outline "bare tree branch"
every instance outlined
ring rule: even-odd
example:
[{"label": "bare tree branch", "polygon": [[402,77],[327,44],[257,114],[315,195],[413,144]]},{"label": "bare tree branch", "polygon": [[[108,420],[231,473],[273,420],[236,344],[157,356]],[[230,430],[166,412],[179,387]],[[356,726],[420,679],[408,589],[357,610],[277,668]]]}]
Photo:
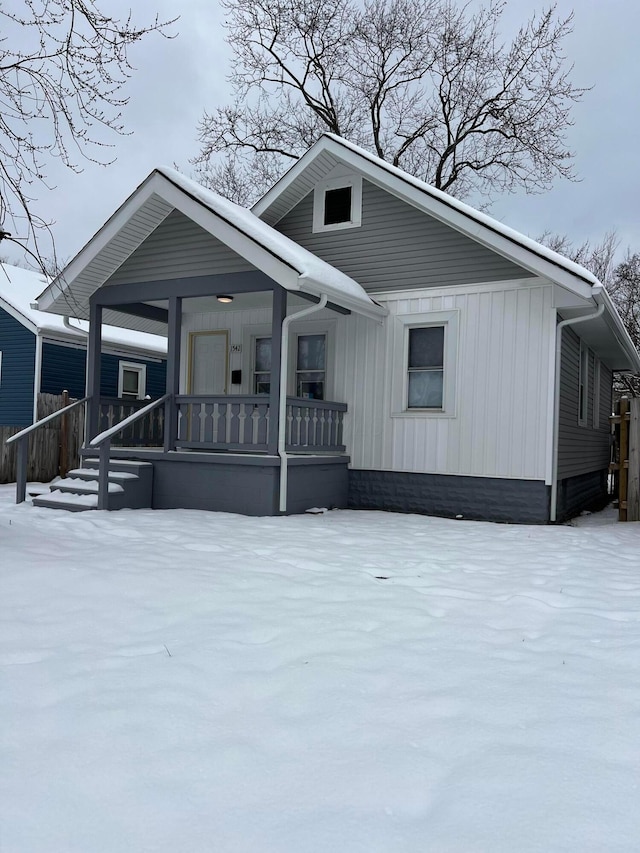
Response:
[{"label": "bare tree branch", "polygon": [[105,164],[110,163],[109,146],[102,138],[103,129],[123,135],[122,110],[128,99],[120,94],[122,86],[133,71],[128,55],[128,48],[153,31],[167,36],[167,28],[174,21],[162,22],[156,17],[149,25],[136,25],[130,15],[122,21],[100,11],[95,0],[15,0],[10,4],[1,4],[0,9],[0,221],[3,230],[13,232],[30,243],[37,256],[45,258],[38,241],[46,236],[49,251],[54,251],[49,225],[34,212],[36,187],[47,187],[46,164],[49,157],[59,158],[70,169],[78,171],[82,159]]},{"label": "bare tree branch", "polygon": [[[451,0],[339,0],[221,0],[228,13],[228,40],[234,53],[231,79],[235,105],[204,114],[199,129],[202,150],[194,161],[203,180],[218,189],[234,187],[246,200],[267,190],[265,183],[240,190],[242,175],[255,181],[256,171],[249,162],[263,158],[269,165],[261,171],[266,178],[285,170],[290,159],[299,157],[322,132],[331,131],[373,151],[379,156],[461,198],[479,190],[489,198],[494,192],[523,188],[530,193],[547,190],[556,178],[576,179],[564,135],[571,124],[571,107],[587,90],[575,87],[563,53],[564,40],[571,31],[573,16],[558,17],[554,5],[525,22],[510,44],[502,44],[499,29],[506,2],[491,0],[483,8]],[[238,170],[235,179],[229,184],[230,169]]]}]

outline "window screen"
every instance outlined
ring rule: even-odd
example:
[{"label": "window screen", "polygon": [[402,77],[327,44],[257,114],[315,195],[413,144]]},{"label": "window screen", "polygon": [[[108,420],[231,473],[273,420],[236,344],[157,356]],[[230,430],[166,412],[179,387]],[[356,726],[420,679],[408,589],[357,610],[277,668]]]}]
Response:
[{"label": "window screen", "polygon": [[444,326],[434,326],[430,327],[409,329],[408,374],[408,408],[443,408],[444,348]]}]

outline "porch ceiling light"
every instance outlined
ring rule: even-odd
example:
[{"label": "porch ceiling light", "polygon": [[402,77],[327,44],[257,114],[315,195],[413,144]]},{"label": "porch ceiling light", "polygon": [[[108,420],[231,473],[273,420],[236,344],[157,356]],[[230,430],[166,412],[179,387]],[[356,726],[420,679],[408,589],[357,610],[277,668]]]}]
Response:
[{"label": "porch ceiling light", "polygon": [[216,297],[219,302],[224,303],[230,303],[232,302],[234,297],[229,295],[219,295]]}]

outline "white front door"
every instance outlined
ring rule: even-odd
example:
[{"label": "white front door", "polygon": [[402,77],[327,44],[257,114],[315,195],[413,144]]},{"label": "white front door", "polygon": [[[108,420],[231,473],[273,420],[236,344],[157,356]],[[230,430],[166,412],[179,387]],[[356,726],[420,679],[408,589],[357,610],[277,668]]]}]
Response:
[{"label": "white front door", "polygon": [[218,395],[227,393],[228,353],[228,331],[224,330],[217,331],[191,332],[189,336],[189,370],[188,393],[196,395]]}]

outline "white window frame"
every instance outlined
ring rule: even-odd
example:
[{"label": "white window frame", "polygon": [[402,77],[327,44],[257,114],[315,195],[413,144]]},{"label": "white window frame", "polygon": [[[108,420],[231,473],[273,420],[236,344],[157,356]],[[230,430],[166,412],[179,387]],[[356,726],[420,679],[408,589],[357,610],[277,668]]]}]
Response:
[{"label": "white window frame", "polygon": [[584,427],[588,426],[589,379],[589,349],[584,342],[580,339],[579,364],[578,389],[578,425]]},{"label": "white window frame", "polygon": [[139,378],[138,385],[138,392],[136,398],[130,397],[124,399],[137,399],[141,400],[145,398],[146,394],[146,365],[142,364],[123,361],[119,361],[118,386],[118,397],[123,399],[123,379],[125,370],[138,373]]},{"label": "white window frame", "polygon": [[[313,207],[313,220],[312,229],[313,233],[327,232],[360,227],[362,220],[362,176],[351,176],[330,178],[317,185],[314,190]],[[351,186],[351,213],[349,221],[329,224],[324,224],[325,202],[327,190],[339,189]]]},{"label": "white window frame", "polygon": [[[392,417],[447,418],[457,417],[457,388],[459,321],[459,310],[453,310],[400,315],[395,316],[393,354]],[[443,408],[408,408],[408,394],[409,372],[408,366],[409,350],[409,329],[423,327],[444,326],[443,365]]]},{"label": "white window frame", "polygon": [[594,355],[594,370],[593,393],[593,429],[600,429],[600,414],[601,392],[601,361]]},{"label": "white window frame", "polygon": [[[325,353],[325,399],[333,400],[335,380],[334,368],[335,336],[335,319],[325,319],[325,320],[294,323],[290,330],[288,354],[287,396],[295,396],[296,386],[298,335],[307,335],[324,334],[326,338]],[[270,338],[272,334],[272,325],[256,325],[254,326],[245,326],[243,332],[243,393],[253,395],[253,382],[255,371],[255,341],[260,338]]]}]

